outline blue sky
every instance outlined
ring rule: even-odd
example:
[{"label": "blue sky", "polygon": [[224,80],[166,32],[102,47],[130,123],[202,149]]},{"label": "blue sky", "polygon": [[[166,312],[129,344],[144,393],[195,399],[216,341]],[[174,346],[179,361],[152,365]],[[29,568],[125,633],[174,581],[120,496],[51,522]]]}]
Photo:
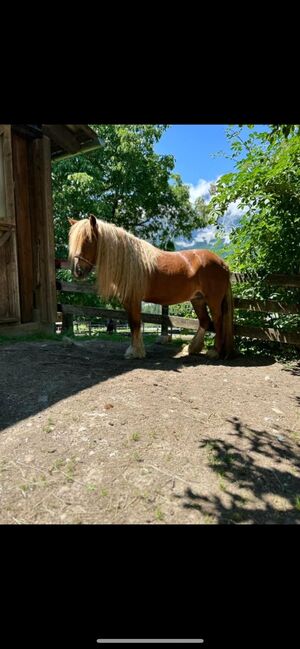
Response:
[{"label": "blue sky", "polygon": [[[180,174],[183,182],[190,186],[190,196],[192,201],[201,195],[208,203],[210,196],[209,191],[210,183],[216,180],[221,175],[234,170],[234,162],[220,155],[214,156],[221,151],[230,154],[230,147],[226,135],[227,126],[223,125],[171,125],[166,131],[155,147],[156,152],[160,154],[172,154],[176,162],[174,171]],[[216,231],[215,226],[207,226],[205,229],[194,231],[190,240],[179,239],[175,242],[177,248],[208,247],[213,246],[216,239]],[[230,231],[238,222],[242,213],[236,204],[231,204],[223,218],[226,233],[224,241],[228,241]],[[262,131],[267,130],[267,126],[257,125],[254,131]],[[244,134],[249,130],[245,127]]]},{"label": "blue sky", "polygon": [[180,174],[184,182],[196,185],[200,178],[207,179],[212,179],[226,172],[233,170],[233,162],[222,157],[223,158],[212,158],[211,155],[223,150],[229,153],[230,149],[224,133],[227,127],[223,125],[172,125],[167,130],[159,142],[156,146],[156,152],[160,154],[173,154],[176,160],[176,166],[175,171]]}]

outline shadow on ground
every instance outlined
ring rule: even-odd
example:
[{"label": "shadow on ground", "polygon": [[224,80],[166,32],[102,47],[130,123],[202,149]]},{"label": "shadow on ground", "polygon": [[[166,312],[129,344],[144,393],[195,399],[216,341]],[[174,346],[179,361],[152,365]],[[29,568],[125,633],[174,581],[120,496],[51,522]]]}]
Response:
[{"label": "shadow on ground", "polygon": [[143,359],[124,360],[124,352],[129,344],[100,341],[73,342],[69,340],[65,342],[48,341],[44,342],[24,342],[0,345],[0,392],[1,396],[0,413],[0,430],[12,425],[21,420],[34,415],[57,402],[72,396],[81,391],[119,375],[125,375],[138,367],[151,371],[181,372],[185,366],[195,366],[212,365],[217,369],[222,366],[241,367],[270,365],[275,361],[269,358],[243,356],[241,355],[229,361],[211,361],[203,354],[195,356],[178,356],[181,346],[154,344],[147,346],[147,357]]},{"label": "shadow on ground", "polygon": [[[231,419],[233,429],[231,435],[233,440],[229,442],[219,439],[206,438],[201,441],[200,448],[206,447],[209,455],[209,466],[220,479],[220,485],[225,498],[198,494],[187,488],[183,496],[176,497],[183,499],[182,507],[196,510],[220,524],[248,523],[279,524],[300,524],[300,444],[285,438],[281,435],[272,434],[264,430],[254,430],[236,418]],[[236,488],[246,490],[248,497],[236,492]],[[285,466],[289,462],[289,471]],[[243,449],[239,443],[242,439]],[[288,436],[292,431],[286,431]]]}]

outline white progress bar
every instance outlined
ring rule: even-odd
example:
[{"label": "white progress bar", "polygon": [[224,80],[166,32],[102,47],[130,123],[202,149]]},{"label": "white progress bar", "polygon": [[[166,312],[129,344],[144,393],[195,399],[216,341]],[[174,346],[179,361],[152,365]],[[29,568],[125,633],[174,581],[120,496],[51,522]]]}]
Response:
[{"label": "white progress bar", "polygon": [[161,643],[182,643],[197,644],[204,643],[204,639],[97,639],[97,643],[136,643],[154,643],[152,644]]}]

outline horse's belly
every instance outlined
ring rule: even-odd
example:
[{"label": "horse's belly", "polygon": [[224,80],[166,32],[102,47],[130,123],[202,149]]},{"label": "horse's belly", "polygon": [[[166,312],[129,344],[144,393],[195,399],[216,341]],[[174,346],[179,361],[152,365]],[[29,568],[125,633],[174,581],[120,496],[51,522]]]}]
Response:
[{"label": "horse's belly", "polygon": [[183,302],[188,301],[193,298],[195,291],[194,286],[186,286],[182,287],[178,286],[174,286],[164,290],[162,286],[160,291],[158,287],[157,290],[150,290],[144,300],[144,301],[159,304],[168,305],[177,304]]}]

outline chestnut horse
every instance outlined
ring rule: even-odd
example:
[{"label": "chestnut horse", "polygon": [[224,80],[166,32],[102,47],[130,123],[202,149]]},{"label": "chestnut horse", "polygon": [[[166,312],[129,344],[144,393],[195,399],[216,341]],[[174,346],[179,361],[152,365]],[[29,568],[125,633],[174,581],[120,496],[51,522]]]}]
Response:
[{"label": "chestnut horse", "polygon": [[[206,353],[212,358],[228,358],[233,350],[233,304],[229,269],[223,260],[211,251],[199,249],[173,252],[163,251],[125,231],[124,229],[98,219],[91,214],[88,218],[77,221],[69,219],[71,226],[69,234],[69,258],[73,275],[77,279],[84,279],[95,265],[96,270],[99,294],[107,298],[115,296],[122,302],[128,314],[128,320],[131,331],[131,344],[125,354],[125,358],[144,358],[145,352],[141,330],[141,301],[166,305],[172,305],[190,300],[193,306],[199,321],[198,331],[188,346],[188,353],[193,354],[200,353],[203,347],[205,333],[208,329],[216,331],[214,348]],[[209,307],[211,318],[208,313],[207,306]]]}]

